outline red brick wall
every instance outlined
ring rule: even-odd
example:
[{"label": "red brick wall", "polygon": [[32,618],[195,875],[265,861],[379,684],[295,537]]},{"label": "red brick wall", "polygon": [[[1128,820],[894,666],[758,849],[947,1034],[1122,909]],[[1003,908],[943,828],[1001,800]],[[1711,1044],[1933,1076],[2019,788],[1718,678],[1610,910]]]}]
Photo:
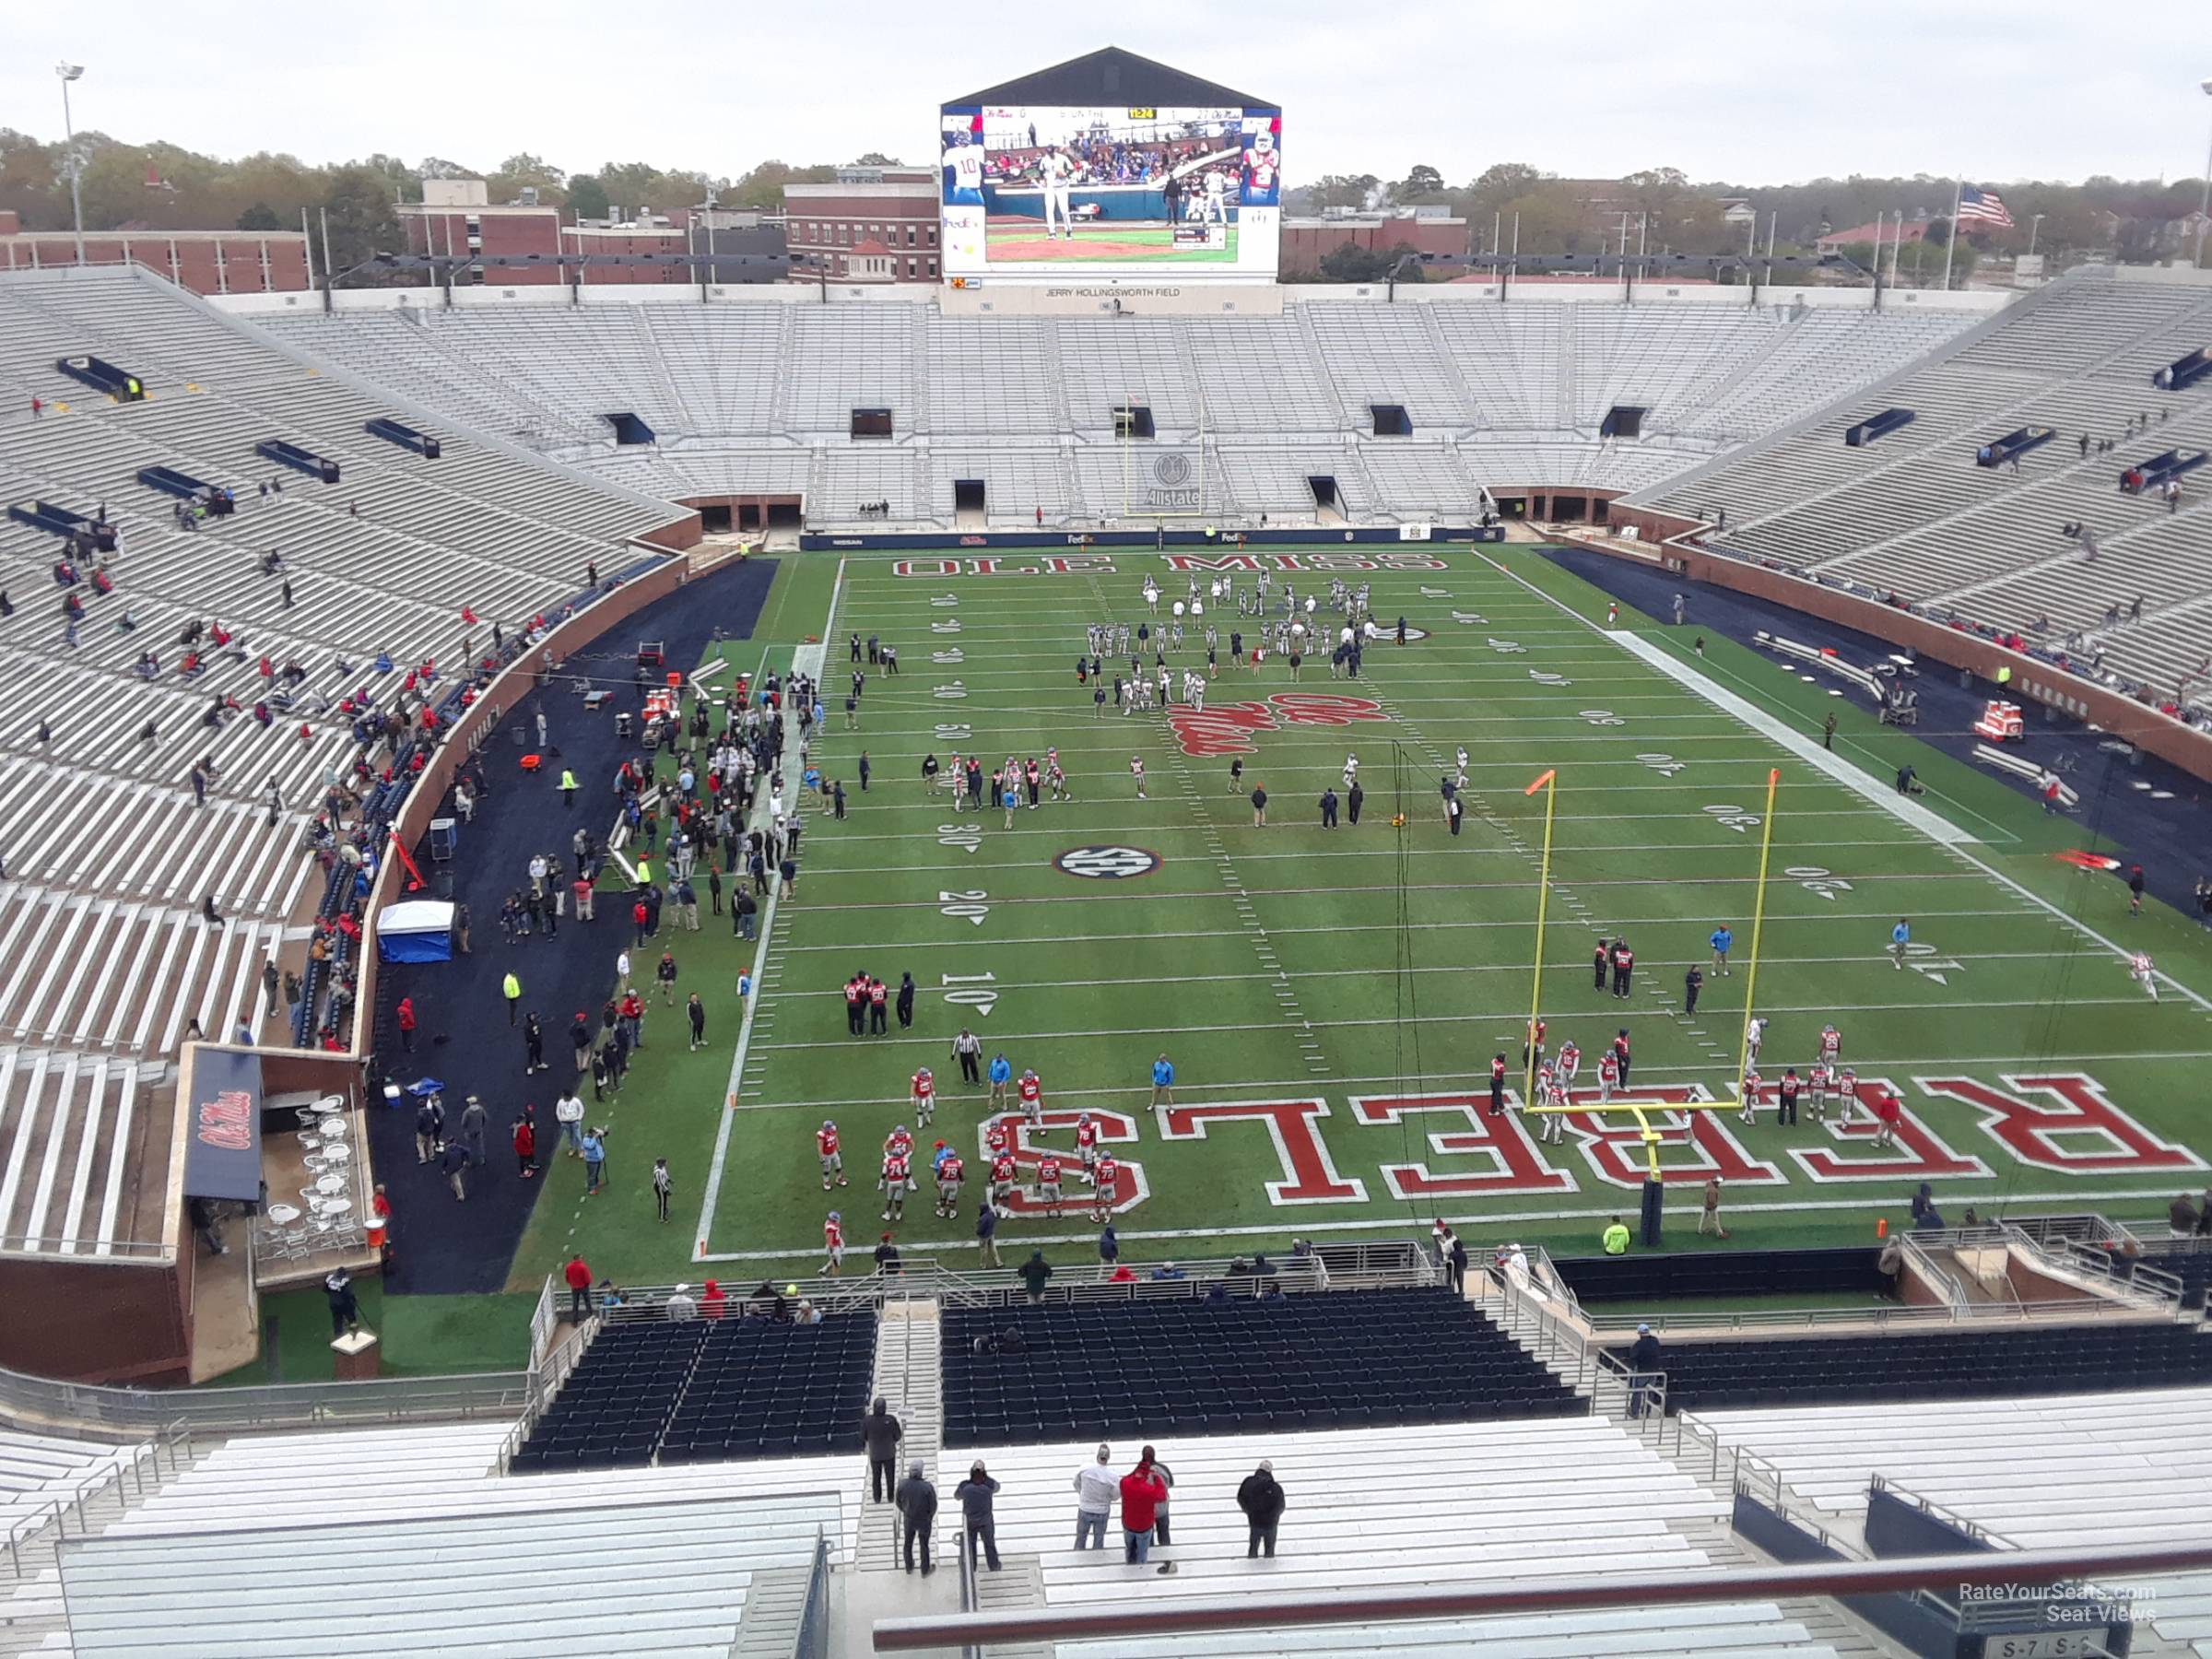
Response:
[{"label": "red brick wall", "polygon": [[190,1379],[192,1235],[174,1264],[98,1263],[84,1256],[38,1258],[17,1256],[0,1258],[0,1303],[18,1315],[0,1321],[0,1366],[59,1380],[93,1382],[182,1384]]},{"label": "red brick wall", "polygon": [[1447,224],[1415,219],[1389,221],[1379,225],[1286,225],[1281,232],[1279,267],[1284,275],[1307,275],[1319,271],[1324,257],[1347,243],[1372,251],[1384,251],[1403,243],[1418,251],[1441,254],[1465,254],[1467,247],[1467,228],[1464,223]]},{"label": "red brick wall", "polygon": [[[134,262],[203,294],[303,290],[307,288],[305,243],[298,233],[140,233],[100,232],[85,238],[86,263],[100,265]],[[55,233],[12,235],[0,224],[0,267],[11,269],[65,267],[76,264],[74,236]]]}]

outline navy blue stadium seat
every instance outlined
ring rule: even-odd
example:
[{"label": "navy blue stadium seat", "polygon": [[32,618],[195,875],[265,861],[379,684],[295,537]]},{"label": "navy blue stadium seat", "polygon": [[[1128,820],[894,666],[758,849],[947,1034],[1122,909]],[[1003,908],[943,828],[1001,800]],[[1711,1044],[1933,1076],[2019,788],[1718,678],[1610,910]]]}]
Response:
[{"label": "navy blue stadium seat", "polygon": [[[1143,1302],[948,1311],[945,1316],[945,1436],[948,1446],[1135,1436],[1251,1433],[1570,1413],[1587,1406],[1469,1303],[1440,1288],[1305,1294],[1269,1302]],[[975,1338],[1018,1328],[1024,1352],[976,1355]]]},{"label": "navy blue stadium seat", "polygon": [[[1800,1406],[1879,1397],[1889,1400],[1994,1398],[2060,1392],[2200,1385],[2212,1382],[2212,1336],[2195,1324],[2167,1323],[1947,1331],[1924,1335],[1794,1337],[1746,1342],[1669,1342],[1663,1361],[1668,1411],[1744,1406]],[[1626,1363],[1625,1347],[1614,1354]]]},{"label": "navy blue stadium seat", "polygon": [[821,1453],[859,1448],[858,1428],[873,1376],[877,1321],[872,1313],[830,1317],[818,1325],[743,1327],[735,1316],[678,1324],[619,1324],[606,1326],[510,1465],[516,1472]]}]

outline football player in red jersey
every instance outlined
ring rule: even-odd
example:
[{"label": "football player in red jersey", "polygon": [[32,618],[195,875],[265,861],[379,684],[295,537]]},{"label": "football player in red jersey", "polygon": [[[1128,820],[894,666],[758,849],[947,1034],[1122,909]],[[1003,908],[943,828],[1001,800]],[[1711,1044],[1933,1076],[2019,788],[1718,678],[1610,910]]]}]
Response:
[{"label": "football player in red jersey", "polygon": [[1033,1133],[1042,1134],[1041,1081],[1034,1070],[1025,1069],[1018,1079],[1018,1089],[1024,1116]]},{"label": "football player in red jersey", "polygon": [[1504,1110],[1505,1083],[1507,1072],[1507,1063],[1504,1053],[1494,1054],[1490,1070],[1490,1094],[1488,1111],[1490,1115],[1501,1115]]},{"label": "football player in red jersey", "polygon": [[843,1170],[839,1131],[834,1122],[826,1120],[817,1133],[818,1150],[824,1191],[830,1190],[833,1185],[846,1185],[847,1182]]},{"label": "football player in red jersey", "polygon": [[1118,1163],[1110,1152],[1101,1152],[1093,1170],[1094,1188],[1092,1219],[1101,1224],[1110,1217],[1118,1198]]},{"label": "football player in red jersey", "polygon": [[1058,1156],[1048,1152],[1041,1158],[1038,1165],[1039,1196],[1051,1218],[1059,1218],[1063,1203],[1062,1161]]},{"label": "football player in red jersey", "polygon": [[1017,1182],[1018,1167],[1011,1153],[1002,1151],[994,1157],[991,1166],[991,1202],[1004,1213],[1010,1201]]},{"label": "football player in red jersey", "polygon": [[1601,1055],[1598,1070],[1598,1076],[1601,1103],[1609,1103],[1618,1082],[1618,1066],[1615,1053],[1609,1049]]},{"label": "football player in red jersey", "polygon": [[914,1107],[919,1127],[928,1128],[934,1117],[935,1091],[933,1074],[929,1068],[924,1066],[913,1075],[911,1087],[911,1098]]},{"label": "football player in red jersey", "polygon": [[832,1277],[841,1272],[845,1252],[845,1243],[841,1212],[834,1210],[829,1213],[824,1225],[824,1231],[827,1259],[818,1272],[819,1276]]},{"label": "football player in red jersey", "polygon": [[1092,1178],[1094,1166],[1098,1156],[1099,1126],[1088,1112],[1080,1113],[1075,1131],[1076,1146],[1086,1179]]},{"label": "football player in red jersey", "polygon": [[910,1157],[906,1152],[895,1150],[886,1153],[878,1187],[886,1194],[886,1207],[882,1214],[882,1219],[895,1222],[903,1220],[903,1206],[912,1183]]},{"label": "football player in red jersey", "polygon": [[957,1153],[948,1153],[936,1166],[935,1174],[937,1195],[936,1215],[943,1218],[956,1218],[958,1212],[957,1206],[964,1176],[964,1165]]}]

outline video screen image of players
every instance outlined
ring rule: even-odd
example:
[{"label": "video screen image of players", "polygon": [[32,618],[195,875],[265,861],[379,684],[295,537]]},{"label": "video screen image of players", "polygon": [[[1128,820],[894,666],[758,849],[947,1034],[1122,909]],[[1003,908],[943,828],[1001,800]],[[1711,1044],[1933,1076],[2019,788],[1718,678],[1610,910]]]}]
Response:
[{"label": "video screen image of players", "polygon": [[944,112],[943,177],[948,270],[1027,264],[1222,265],[1273,276],[1281,189],[1280,113],[1231,108],[1183,109],[982,108]]}]

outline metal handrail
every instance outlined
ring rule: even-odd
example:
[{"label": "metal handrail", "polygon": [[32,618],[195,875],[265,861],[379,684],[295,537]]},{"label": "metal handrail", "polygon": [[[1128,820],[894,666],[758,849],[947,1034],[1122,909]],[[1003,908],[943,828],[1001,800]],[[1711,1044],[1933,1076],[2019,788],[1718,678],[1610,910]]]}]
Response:
[{"label": "metal handrail", "polygon": [[830,1555],[827,1536],[818,1525],[808,1579],[792,1649],[793,1659],[827,1659],[829,1645],[829,1588]]},{"label": "metal handrail", "polygon": [[173,1390],[145,1389],[55,1381],[0,1369],[0,1420],[33,1432],[53,1433],[58,1424],[106,1434],[154,1434],[181,1420],[197,1430],[289,1428],[348,1421],[466,1420],[520,1411],[526,1394],[527,1371]]},{"label": "metal handrail", "polygon": [[[962,1272],[927,1258],[909,1258],[894,1272],[848,1278],[771,1279],[764,1282],[791,1307],[805,1300],[825,1315],[877,1309],[885,1300],[932,1299],[968,1308],[1026,1304],[1029,1293],[1011,1269]],[[1317,1293],[1324,1288],[1324,1273],[1312,1258],[1288,1257],[1268,1263],[1273,1271],[1265,1275],[1233,1273],[1231,1264],[1250,1258],[1211,1258],[1177,1262],[1174,1278],[1156,1278],[1159,1265],[1128,1264],[1139,1277],[1129,1281],[1078,1277],[1064,1265],[1041,1297],[1049,1303],[1203,1298],[1216,1282],[1254,1297],[1270,1282],[1288,1294]],[[603,1310],[602,1318],[611,1325],[665,1320],[668,1300],[680,1288],[676,1284],[624,1286],[618,1304]],[[720,1318],[734,1320],[765,1299],[757,1280],[755,1288],[725,1288]],[[697,1309],[702,1279],[687,1281],[681,1288]]]},{"label": "metal handrail", "polygon": [[[2139,1580],[2212,1568],[2212,1541],[2198,1539],[2177,1544],[2123,1544],[1771,1566],[1681,1567],[1616,1573],[1587,1567],[1534,1580],[1499,1579],[1431,1590],[1400,1585],[1337,1592],[1287,1589],[1281,1596],[1256,1593],[1235,1597],[1159,1597],[1116,1608],[1112,1633],[1121,1641],[1199,1631],[1222,1632],[1469,1618],[1602,1608],[1630,1610],[1641,1616],[1657,1607],[1904,1593],[1934,1586],[2040,1585],[2108,1575]],[[993,1644],[1058,1640],[1066,1634],[1065,1608],[1028,1608],[878,1619],[871,1630],[874,1652],[907,1652],[977,1641]]]},{"label": "metal handrail", "polygon": [[519,1417],[503,1440],[493,1463],[494,1474],[504,1475],[510,1471],[513,1457],[521,1450],[600,1330],[602,1322],[596,1315],[585,1323],[569,1344],[555,1347],[525,1373],[529,1380],[527,1397]]},{"label": "metal handrail", "polygon": [[[178,1418],[146,1440],[120,1448],[124,1455],[93,1479],[79,1484],[11,1524],[0,1543],[7,1556],[11,1572],[19,1581],[23,1575],[23,1554],[52,1527],[57,1543],[68,1535],[68,1519],[75,1514],[77,1536],[90,1535],[88,1507],[112,1493],[118,1514],[182,1470],[192,1456],[192,1430],[189,1423]],[[126,1480],[132,1489],[126,1494],[124,1489]]]}]

